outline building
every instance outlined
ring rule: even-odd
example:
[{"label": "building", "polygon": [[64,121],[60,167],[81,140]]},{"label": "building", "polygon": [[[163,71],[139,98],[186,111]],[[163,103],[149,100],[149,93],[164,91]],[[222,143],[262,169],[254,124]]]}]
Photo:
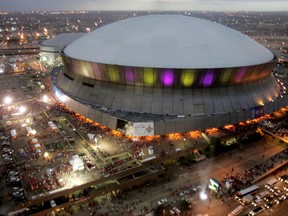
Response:
[{"label": "building", "polygon": [[46,64],[51,65],[58,61],[58,62],[62,62],[61,60],[60,51],[66,46],[75,40],[79,38],[85,34],[86,33],[62,33],[48,40],[43,41],[40,47],[40,60],[41,64],[46,65]]},{"label": "building", "polygon": [[53,71],[52,88],[55,95],[69,108],[92,120],[110,128],[115,129],[132,136],[141,136],[158,135],[220,127],[230,124],[234,124],[259,117],[277,110],[286,105],[285,90],[272,75],[271,71],[277,60],[273,53],[258,43],[239,32],[219,24],[202,19],[179,15],[152,15],[136,17],[123,20],[104,26],[91,32],[69,44],[61,53],[64,64],[63,69]]}]

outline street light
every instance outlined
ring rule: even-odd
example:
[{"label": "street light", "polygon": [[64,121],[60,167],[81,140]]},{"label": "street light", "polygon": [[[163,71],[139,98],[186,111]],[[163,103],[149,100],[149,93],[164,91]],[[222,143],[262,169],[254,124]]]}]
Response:
[{"label": "street light", "polygon": [[46,152],[44,154],[44,158],[48,158],[49,154],[50,153]]},{"label": "street light", "polygon": [[19,112],[22,114],[26,112],[26,107],[22,106],[19,107]]},{"label": "street light", "polygon": [[4,98],[4,102],[7,106],[8,105],[12,103],[12,98],[8,96]]},{"label": "street light", "polygon": [[208,197],[207,194],[203,193],[205,192],[200,192],[200,199],[203,200],[207,200]]}]

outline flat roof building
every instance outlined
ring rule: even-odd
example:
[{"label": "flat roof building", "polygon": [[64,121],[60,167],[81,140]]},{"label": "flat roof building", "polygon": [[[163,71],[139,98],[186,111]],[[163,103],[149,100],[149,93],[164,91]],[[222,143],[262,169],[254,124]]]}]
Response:
[{"label": "flat roof building", "polygon": [[50,39],[43,41],[40,47],[40,61],[43,63],[51,64],[56,61],[56,59],[60,57],[60,51],[66,46],[70,43],[87,33],[62,33]]}]

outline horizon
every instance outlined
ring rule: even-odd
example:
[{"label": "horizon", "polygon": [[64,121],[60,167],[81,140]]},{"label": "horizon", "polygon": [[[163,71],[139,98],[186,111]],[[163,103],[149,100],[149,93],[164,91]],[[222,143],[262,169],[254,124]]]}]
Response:
[{"label": "horizon", "polygon": [[274,1],[266,0],[193,0],[93,0],[82,0],[81,2],[77,0],[52,0],[48,1],[40,0],[0,0],[0,11],[2,12],[47,11],[214,11],[219,12],[232,11],[239,12],[237,11],[252,12],[282,12],[288,11],[288,1],[284,0],[278,0]]}]

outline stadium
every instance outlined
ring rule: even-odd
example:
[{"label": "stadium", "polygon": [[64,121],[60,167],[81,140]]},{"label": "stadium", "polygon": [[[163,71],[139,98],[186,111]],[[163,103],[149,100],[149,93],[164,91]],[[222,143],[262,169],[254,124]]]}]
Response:
[{"label": "stadium", "polygon": [[285,106],[286,96],[284,87],[272,76],[272,69],[275,65],[277,60],[274,54],[266,48],[243,34],[225,26],[206,20],[187,16],[171,15],[152,15],[135,17],[109,24],[84,35],[62,49],[61,54],[64,64],[63,68],[54,69],[52,75],[52,90],[56,97],[71,110],[105,126],[131,136],[141,136],[160,135],[216,128],[249,120],[271,113]]}]

